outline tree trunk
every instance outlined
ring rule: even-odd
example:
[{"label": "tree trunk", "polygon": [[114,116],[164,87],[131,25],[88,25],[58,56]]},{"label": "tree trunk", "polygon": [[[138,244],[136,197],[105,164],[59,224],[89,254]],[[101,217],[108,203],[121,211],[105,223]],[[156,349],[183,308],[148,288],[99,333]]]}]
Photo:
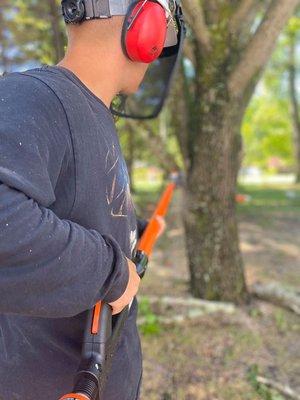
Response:
[{"label": "tree trunk", "polygon": [[[7,29],[5,25],[4,13],[0,13],[0,67],[2,70],[3,75],[4,73],[8,72],[9,68],[9,60],[7,56],[7,45],[7,40],[5,36],[5,30]],[[5,4],[1,4],[1,8],[2,6],[4,11],[4,8]]]},{"label": "tree trunk", "polygon": [[194,296],[212,300],[243,302],[248,298],[239,246],[235,201],[237,177],[240,163],[241,143],[240,128],[245,109],[252,95],[261,73],[271,55],[280,32],[299,4],[299,0],[270,0],[261,2],[248,0],[235,1],[191,0],[183,0],[183,5],[190,27],[187,37],[188,46],[185,53],[189,62],[182,62],[183,78],[182,90],[176,96],[177,108],[174,112],[173,122],[184,161],[187,180],[186,185],[185,223],[187,243],[187,250],[191,275],[191,289]]},{"label": "tree trunk", "polygon": [[296,166],[295,170],[296,174],[296,182],[300,184],[300,124],[299,105],[297,96],[296,79],[296,62],[295,58],[296,44],[296,39],[295,34],[291,33],[290,35],[289,52],[289,68],[288,66],[289,74],[289,92],[291,108],[291,114],[293,126],[293,131],[295,154],[295,162]]},{"label": "tree trunk", "polygon": [[243,270],[242,259],[239,248],[239,241],[236,216],[236,207],[235,200],[237,176],[240,163],[241,138],[240,133],[241,117],[243,113],[240,105],[229,103],[223,94],[211,89],[207,91],[207,95],[202,94],[199,103],[206,105],[201,107],[197,120],[193,122],[195,139],[192,160],[187,172],[186,203],[185,223],[188,257],[191,276],[191,291],[194,296],[211,300],[233,301],[240,304],[246,300],[247,294]]},{"label": "tree trunk", "polygon": [[54,63],[56,64],[63,58],[64,52],[64,41],[62,32],[60,28],[60,21],[61,19],[58,12],[58,5],[56,1],[57,0],[49,0],[49,7],[51,23],[52,31],[52,37],[54,53]]}]

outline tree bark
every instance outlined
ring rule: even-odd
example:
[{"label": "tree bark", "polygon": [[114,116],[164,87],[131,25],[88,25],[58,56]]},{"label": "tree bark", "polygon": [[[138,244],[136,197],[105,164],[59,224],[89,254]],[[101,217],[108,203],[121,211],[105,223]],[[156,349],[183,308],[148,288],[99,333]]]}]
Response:
[{"label": "tree bark", "polygon": [[205,104],[205,108],[199,114],[195,132],[194,155],[187,176],[185,224],[188,256],[191,279],[191,291],[194,296],[211,300],[232,301],[236,303],[241,303],[248,299],[243,270],[242,258],[240,253],[235,204],[236,184],[240,161],[241,139],[239,132],[243,111],[237,103],[228,103],[225,94],[208,89],[207,95],[202,94],[201,103]]},{"label": "tree bark", "polygon": [[289,93],[291,108],[291,114],[293,126],[294,147],[295,151],[295,163],[296,183],[300,183],[300,121],[299,104],[297,96],[296,79],[297,81],[296,68],[295,54],[296,48],[296,39],[295,34],[291,33],[290,35],[289,52],[289,64],[288,68],[289,76]]}]

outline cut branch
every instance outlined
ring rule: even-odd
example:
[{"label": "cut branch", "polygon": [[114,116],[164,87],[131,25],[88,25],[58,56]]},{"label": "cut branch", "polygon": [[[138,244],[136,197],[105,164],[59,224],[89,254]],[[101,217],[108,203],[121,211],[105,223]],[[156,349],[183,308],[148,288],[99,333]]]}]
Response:
[{"label": "cut branch", "polygon": [[205,50],[210,50],[210,34],[208,28],[206,24],[204,15],[203,10],[198,0],[183,0],[183,7],[189,24],[194,33],[196,40],[202,45]]},{"label": "cut branch", "polygon": [[251,292],[257,297],[261,299],[283,307],[288,309],[294,312],[300,316],[300,296],[296,293],[294,291],[283,288],[276,284],[271,284],[265,285],[257,283],[251,287]]},{"label": "cut branch", "polygon": [[300,394],[298,394],[292,389],[288,386],[282,384],[275,381],[261,376],[257,376],[257,382],[261,384],[265,385],[276,390],[277,391],[287,397],[294,400],[300,400]]},{"label": "cut branch", "polygon": [[264,17],[259,27],[244,51],[239,62],[231,74],[228,85],[230,93],[233,97],[240,97],[254,78],[258,79],[260,73],[265,66],[275,47],[278,36],[300,2],[299,0],[273,0]]}]

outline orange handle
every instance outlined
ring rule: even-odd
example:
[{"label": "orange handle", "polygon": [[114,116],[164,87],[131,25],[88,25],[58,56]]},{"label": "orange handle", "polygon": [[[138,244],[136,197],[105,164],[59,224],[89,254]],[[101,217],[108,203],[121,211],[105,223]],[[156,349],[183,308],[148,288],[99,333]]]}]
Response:
[{"label": "orange handle", "polygon": [[89,400],[88,397],[87,397],[83,395],[74,393],[69,393],[71,394],[68,394],[62,397],[60,400]]},{"label": "orange handle", "polygon": [[102,303],[100,302],[99,302],[94,306],[92,324],[91,328],[91,332],[92,334],[96,334],[99,332],[100,328],[99,321],[100,323],[100,315]]},{"label": "orange handle", "polygon": [[[158,216],[163,217],[166,215],[175,187],[175,183],[170,183],[166,188],[161,197],[152,216],[138,245],[138,250],[145,252],[149,256],[156,241],[158,237],[160,230],[160,225],[156,218]],[[93,311],[93,315],[91,329],[91,334],[97,334],[100,329],[100,318],[102,303],[98,302],[94,307]]]},{"label": "orange handle", "polygon": [[154,212],[138,244],[138,250],[143,251],[148,257],[151,253],[154,245],[159,235],[160,231],[160,225],[156,218],[157,216],[162,217],[166,215],[169,205],[173,195],[174,190],[176,186],[175,183],[170,183],[166,188],[160,199]]}]

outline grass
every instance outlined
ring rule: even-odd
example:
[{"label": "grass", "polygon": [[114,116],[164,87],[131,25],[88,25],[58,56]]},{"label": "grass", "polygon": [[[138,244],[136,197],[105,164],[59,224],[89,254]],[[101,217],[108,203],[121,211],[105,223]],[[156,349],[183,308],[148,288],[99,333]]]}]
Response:
[{"label": "grass", "polygon": [[143,319],[143,323],[141,324],[139,328],[141,333],[145,336],[158,335],[161,331],[161,327],[159,323],[157,315],[153,312],[151,305],[148,298],[146,297],[141,297],[139,303],[139,316]]},{"label": "grass", "polygon": [[269,389],[267,386],[258,382],[257,377],[259,375],[259,371],[258,367],[255,363],[254,365],[250,366],[247,377],[249,382],[253,388],[260,397],[261,399],[266,400],[284,400],[284,397],[283,397],[278,393],[274,390]]},{"label": "grass", "polygon": [[[295,212],[300,213],[300,185],[282,184],[250,184],[246,185],[239,185],[238,190],[239,193],[249,196],[249,200],[243,204],[238,204],[237,208],[239,213],[259,213],[282,212]],[[137,181],[135,184],[135,190],[134,197],[137,205],[143,209],[147,208],[147,204],[152,204],[156,202],[159,196],[162,186],[160,182]]]},{"label": "grass", "polygon": [[238,204],[238,211],[247,213],[256,212],[270,213],[271,212],[300,212],[300,185],[244,185],[239,187],[239,192],[249,196],[249,201],[243,204]]}]

